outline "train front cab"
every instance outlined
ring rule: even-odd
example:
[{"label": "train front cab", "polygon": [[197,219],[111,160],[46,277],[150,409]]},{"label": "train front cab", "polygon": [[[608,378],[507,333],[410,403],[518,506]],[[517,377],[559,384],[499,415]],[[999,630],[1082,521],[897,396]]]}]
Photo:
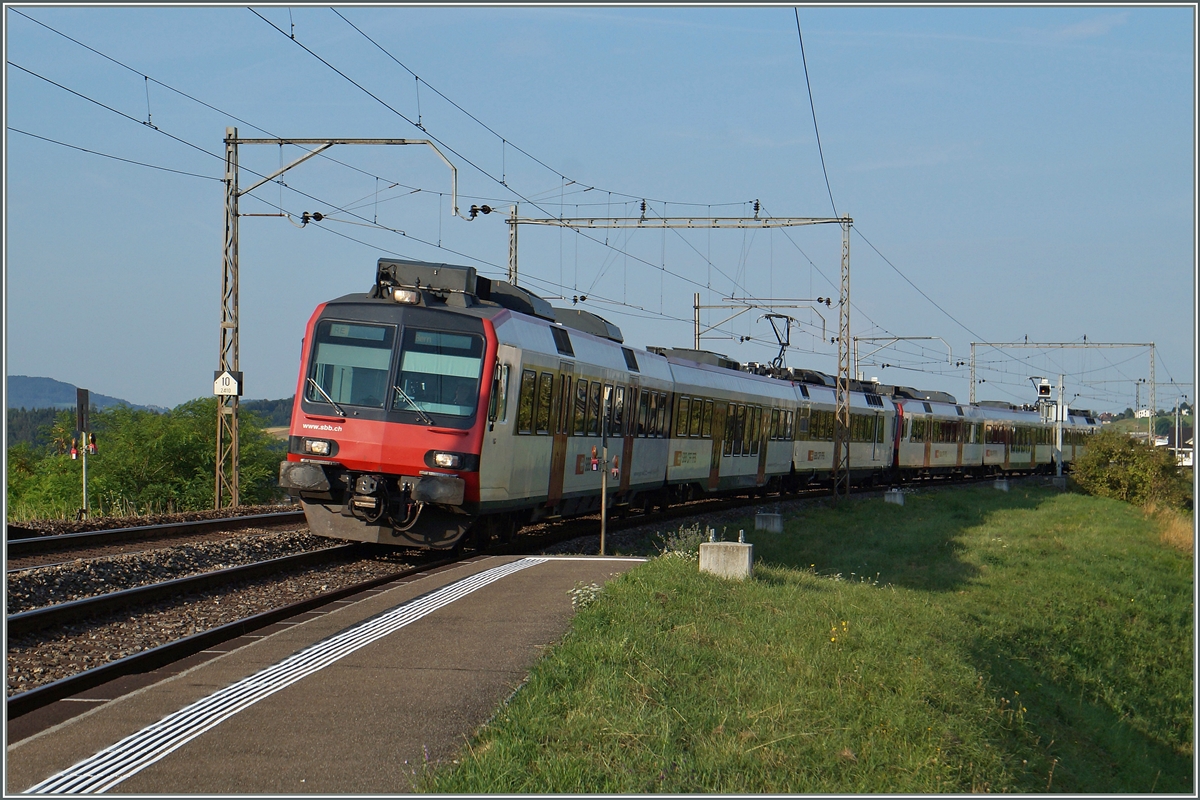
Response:
[{"label": "train front cab", "polygon": [[300,500],[313,533],[333,538],[440,549],[453,546],[472,524],[478,507],[480,450],[486,422],[491,370],[495,362],[496,340],[490,322],[481,315],[420,307],[404,307],[388,300],[351,295],[318,307],[308,324],[290,431],[288,457],[280,466],[280,485]]}]

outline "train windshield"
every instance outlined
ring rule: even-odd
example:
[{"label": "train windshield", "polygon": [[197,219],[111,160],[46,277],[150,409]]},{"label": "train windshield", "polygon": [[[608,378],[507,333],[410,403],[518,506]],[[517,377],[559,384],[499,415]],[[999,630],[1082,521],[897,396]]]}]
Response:
[{"label": "train windshield", "polygon": [[392,409],[424,412],[469,417],[474,414],[479,401],[484,344],[483,338],[477,335],[407,328],[403,335],[399,381],[393,393]]},{"label": "train windshield", "polygon": [[341,322],[326,320],[317,325],[313,365],[305,390],[305,400],[314,403],[329,403],[382,408],[388,396],[388,377],[390,373],[395,332],[394,326]]}]

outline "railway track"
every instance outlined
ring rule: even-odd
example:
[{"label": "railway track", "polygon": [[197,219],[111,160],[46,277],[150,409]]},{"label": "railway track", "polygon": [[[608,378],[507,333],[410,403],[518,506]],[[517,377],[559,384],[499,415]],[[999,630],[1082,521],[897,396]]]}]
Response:
[{"label": "railway track", "polygon": [[42,535],[32,528],[8,525],[6,547],[8,557],[42,556],[52,553],[149,540],[164,540],[217,531],[233,531],[256,526],[283,524],[302,524],[305,520],[303,511],[288,511],[208,520],[191,521],[61,534]]},{"label": "railway track", "polygon": [[357,544],[335,546],[197,574],[33,609],[6,616],[8,636],[18,636],[49,627],[69,624],[127,607],[155,602],[192,592],[203,591],[254,578],[280,574],[296,569],[360,554],[365,549]]}]

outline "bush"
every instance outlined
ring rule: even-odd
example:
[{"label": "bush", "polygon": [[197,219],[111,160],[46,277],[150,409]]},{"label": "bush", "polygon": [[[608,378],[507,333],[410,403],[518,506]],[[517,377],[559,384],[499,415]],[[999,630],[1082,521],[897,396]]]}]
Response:
[{"label": "bush", "polygon": [[1173,452],[1168,448],[1151,447],[1133,440],[1125,433],[1106,429],[1090,438],[1084,455],[1072,465],[1072,475],[1079,486],[1088,494],[1116,499],[1142,506],[1152,503],[1175,508],[1183,508],[1191,504],[1191,485],[1180,474]]}]

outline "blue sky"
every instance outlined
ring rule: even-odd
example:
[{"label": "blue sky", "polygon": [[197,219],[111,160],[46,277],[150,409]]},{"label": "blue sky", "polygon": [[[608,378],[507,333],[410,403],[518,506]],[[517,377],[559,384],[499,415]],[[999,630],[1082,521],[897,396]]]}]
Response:
[{"label": "blue sky", "polygon": [[[136,402],[170,406],[210,393],[218,360],[225,126],[236,125],[242,137],[434,138],[458,170],[459,206],[519,204],[521,217],[638,216],[643,198],[650,216],[753,216],[823,217],[851,215],[852,334],[910,337],[863,360],[862,372],[888,382],[969,395],[970,342],[1156,342],[1159,407],[1193,391],[1196,327],[1195,11],[1193,7],[800,8],[800,20],[821,145],[818,151],[793,8],[483,7],[5,7],[5,353],[7,374],[44,375]],[[504,213],[464,220],[450,216],[450,171],[427,147],[343,147],[313,159],[242,200],[243,214],[291,213],[241,219],[241,363],[249,399],[292,395],[305,321],[318,302],[370,287],[377,258],[392,255],[476,266],[482,274],[503,278],[509,254]],[[614,321],[633,345],[691,346],[693,292],[710,306],[729,296],[810,299],[837,293],[842,231],[829,224],[773,231],[582,231],[524,225],[520,233],[521,283],[546,297],[588,295],[583,306]],[[1148,350],[980,350],[977,398],[1030,402],[1030,375],[1066,375],[1066,394],[1077,406],[1119,411],[1134,404],[1136,381],[1149,377]],[[787,365],[836,372],[836,309],[798,310]],[[721,326],[703,346],[742,360],[769,361],[779,350],[760,309]],[[297,148],[246,144],[240,151],[242,187],[299,156]],[[325,213],[326,221],[298,227],[304,211]],[[705,326],[729,315],[705,310]]]}]

